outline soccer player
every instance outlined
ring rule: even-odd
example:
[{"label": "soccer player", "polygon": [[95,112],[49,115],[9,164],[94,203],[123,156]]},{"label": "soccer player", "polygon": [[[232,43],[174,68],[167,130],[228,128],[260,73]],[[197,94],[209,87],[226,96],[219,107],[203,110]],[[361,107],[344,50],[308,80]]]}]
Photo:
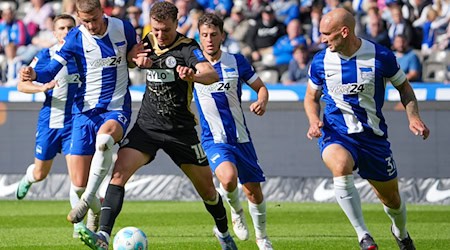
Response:
[{"label": "soccer player", "polygon": [[[75,94],[80,84],[80,76],[74,60],[72,59],[58,72],[53,81],[45,84],[29,81],[20,81],[17,87],[19,91],[30,94],[35,93],[44,92],[46,97],[42,108],[39,114],[38,123],[36,133],[35,156],[34,163],[28,167],[25,175],[19,183],[16,193],[16,197],[20,200],[24,198],[33,184],[46,178],[51,169],[54,158],[59,151],[65,155],[69,173],[76,172],[76,167],[70,162],[70,150],[72,123],[72,107]],[[37,70],[46,66],[60,49],[68,32],[76,25],[75,20],[71,15],[62,14],[54,18],[54,35],[57,39],[58,43],[50,48],[44,49],[35,57],[30,66]],[[82,193],[71,184],[70,193],[70,201],[72,206],[76,205]],[[92,217],[88,217],[87,226],[95,231],[96,227]],[[78,237],[78,233],[74,232],[74,236]]]},{"label": "soccer player", "polygon": [[223,249],[231,250],[237,248],[228,230],[226,212],[221,197],[215,189],[212,179],[212,173],[208,165],[208,161],[200,143],[195,128],[196,123],[194,115],[190,109],[194,82],[210,84],[218,81],[218,76],[211,65],[204,57],[197,43],[193,40],[177,32],[177,17],[178,11],[174,4],[167,2],[158,2],[153,5],[150,14],[152,31],[142,40],[150,56],[137,58],[136,63],[138,67],[147,69],[146,82],[146,88],[141,107],[134,125],[121,144],[111,180],[104,199],[100,221],[100,231],[95,233],[83,227],[80,228],[81,238],[91,249],[107,249],[109,240],[115,221],[121,210],[124,198],[124,185],[138,168],[151,162],[159,149],[163,149],[186,175],[191,181],[204,202],[205,207],[214,219],[216,225],[214,231]]},{"label": "soccer player", "polygon": [[128,72],[128,65],[134,65],[132,58],[136,57],[143,44],[137,44],[135,30],[129,22],[112,17],[104,16],[99,0],[78,0],[76,4],[77,14],[81,25],[73,29],[67,36],[64,44],[47,67],[40,69],[25,68],[22,72],[22,78],[26,80],[36,80],[42,82],[47,82],[52,79],[61,68],[73,57],[76,61],[82,84],[75,97],[71,152],[71,164],[78,168],[71,174],[73,183],[77,190],[86,189],[80,200],[66,218],[74,224],[82,221],[89,208],[97,215],[100,213],[100,203],[96,195],[97,190],[112,164],[112,148],[115,143],[121,140],[130,122],[131,110],[131,100],[128,87],[130,83]]},{"label": "soccer player", "polygon": [[[375,193],[383,204],[384,210],[392,222],[391,231],[400,249],[416,249],[406,227],[406,205],[399,192],[396,165],[388,142],[387,126],[381,110],[384,102],[385,84],[388,79],[398,91],[409,121],[409,129],[416,135],[426,139],[430,132],[419,116],[418,104],[412,88],[396,61],[395,57],[391,51],[379,45],[357,37],[354,32],[355,20],[351,14],[342,8],[337,8],[324,16],[320,23],[321,40],[329,47],[316,54],[310,67],[310,77],[304,101],[305,109],[310,125],[307,135],[309,139],[318,138],[323,161],[333,176],[335,194],[337,201],[355,229],[361,249],[377,250],[377,245],[364,222],[359,194],[355,187],[352,171],[358,169],[358,174],[370,183]],[[320,112],[320,98],[323,93],[322,99],[326,104],[322,121],[319,116]]]},{"label": "soccer player", "polygon": [[248,84],[258,95],[258,99],[250,105],[250,111],[260,116],[264,114],[268,100],[268,91],[263,82],[254,71],[246,59],[240,54],[232,54],[221,51],[221,44],[225,37],[222,19],[215,14],[207,13],[200,18],[199,23],[200,42],[206,59],[211,63],[218,74],[220,79],[212,85],[194,84],[194,95],[199,112],[202,131],[202,145],[209,160],[210,166],[220,182],[220,188],[230,206],[234,232],[240,240],[248,240],[249,234],[244,212],[239,199],[238,178],[248,199],[249,212],[253,221],[256,237],[256,242],[260,250],[274,249],[266,233],[266,205],[260,183],[266,180],[259,164],[249,131],[246,125],[241,103],[242,84]]}]

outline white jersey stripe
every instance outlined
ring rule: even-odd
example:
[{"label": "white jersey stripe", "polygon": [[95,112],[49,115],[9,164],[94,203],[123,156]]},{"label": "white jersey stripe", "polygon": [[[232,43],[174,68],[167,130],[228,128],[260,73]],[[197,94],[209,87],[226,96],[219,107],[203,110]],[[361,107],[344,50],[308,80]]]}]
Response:
[{"label": "white jersey stripe", "polygon": [[102,58],[101,49],[97,44],[97,43],[84,26],[80,26],[80,30],[83,34],[82,39],[83,46],[86,63],[86,78],[85,82],[92,83],[101,83],[99,84],[87,84],[85,85],[83,110],[81,111],[84,112],[93,109],[99,101],[101,95],[102,85],[102,67],[97,67],[92,63],[98,58]]},{"label": "white jersey stripe", "polygon": [[[375,88],[366,88],[365,93],[363,94],[358,94],[359,101],[359,105],[366,111],[367,115],[367,124],[374,130],[372,131],[377,135],[381,136],[385,133],[379,127],[380,123],[380,119],[376,114],[376,104],[374,98],[374,94]],[[374,77],[368,77],[363,80],[364,73],[362,72],[362,68],[370,68],[375,69],[375,53],[376,53],[374,44],[370,43],[362,43],[361,49],[366,52],[363,59],[363,56],[357,57],[357,82],[362,83],[366,85],[374,85],[375,83],[369,81],[374,81]],[[375,75],[375,72],[372,72],[372,75]]]},{"label": "white jersey stripe", "polygon": [[[358,120],[351,107],[350,103],[345,101],[342,93],[330,91],[329,93],[335,102],[337,107],[342,111],[344,121],[347,127],[347,133],[353,133],[362,132],[363,130],[362,123],[358,121]],[[342,70],[340,62],[340,58],[337,53],[331,53],[328,49],[325,55],[324,61],[332,61],[337,63],[324,64],[325,77],[328,88],[339,87],[342,83]]]}]

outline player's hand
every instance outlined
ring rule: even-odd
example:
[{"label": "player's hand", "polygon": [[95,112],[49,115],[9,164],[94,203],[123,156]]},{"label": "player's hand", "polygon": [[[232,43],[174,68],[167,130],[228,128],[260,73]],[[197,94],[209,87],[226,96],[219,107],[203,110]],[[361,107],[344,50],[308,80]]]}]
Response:
[{"label": "player's hand", "polygon": [[195,73],[193,69],[190,68],[185,66],[180,66],[179,64],[176,69],[181,79],[185,81],[194,81],[194,77]]},{"label": "player's hand", "polygon": [[410,122],[409,127],[412,132],[413,133],[417,136],[421,136],[423,140],[427,139],[430,133],[430,131],[427,127],[423,122],[423,121],[419,119],[415,119],[411,121]]},{"label": "player's hand", "polygon": [[150,68],[152,65],[153,61],[148,57],[148,53],[149,53],[153,50],[144,48],[149,45],[147,44],[149,43],[144,43],[141,41],[133,46],[133,48],[128,52],[127,56],[129,59],[130,57],[132,62],[136,64],[139,68]]},{"label": "player's hand", "polygon": [[322,136],[321,128],[323,127],[323,122],[319,120],[316,122],[310,123],[310,125],[309,129],[307,133],[307,138],[311,140],[314,138],[318,138]]},{"label": "player's hand", "polygon": [[42,86],[42,92],[45,92],[56,87],[58,87],[58,82],[55,80],[52,81],[47,83],[43,85]]},{"label": "player's hand", "polygon": [[261,116],[265,113],[266,109],[266,103],[263,101],[259,101],[259,100],[257,101],[252,103],[249,108],[251,109],[249,110],[259,116]]},{"label": "player's hand", "polygon": [[36,79],[36,74],[33,68],[29,66],[27,66],[20,69],[20,80],[23,81],[32,81]]}]

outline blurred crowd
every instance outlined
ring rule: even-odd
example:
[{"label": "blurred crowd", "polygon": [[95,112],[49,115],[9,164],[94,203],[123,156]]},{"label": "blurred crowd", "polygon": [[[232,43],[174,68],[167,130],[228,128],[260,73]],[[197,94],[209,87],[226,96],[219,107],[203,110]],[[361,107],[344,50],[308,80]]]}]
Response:
[{"label": "blurred crowd", "polygon": [[[223,16],[226,35],[222,48],[231,53],[241,52],[250,61],[263,80],[268,84],[306,84],[309,64],[313,55],[324,47],[320,40],[319,23],[322,16],[334,8],[343,7],[352,12],[357,20],[356,32],[358,36],[381,44],[395,51],[399,64],[411,82],[450,82],[450,0],[263,0],[173,0],[179,10],[179,22],[178,31],[193,39],[199,40],[197,25],[198,18],[205,12],[215,12]],[[55,0],[51,1],[41,0],[2,0],[0,4],[0,86],[16,86],[18,81],[18,70],[24,65],[28,65],[42,48],[50,47],[56,43],[53,33],[53,19],[57,14],[66,13],[75,15],[75,0]],[[141,38],[151,30],[149,18],[150,9],[157,0],[100,0],[106,15],[129,20]],[[132,85],[144,84],[145,73],[137,68],[130,71]]]}]

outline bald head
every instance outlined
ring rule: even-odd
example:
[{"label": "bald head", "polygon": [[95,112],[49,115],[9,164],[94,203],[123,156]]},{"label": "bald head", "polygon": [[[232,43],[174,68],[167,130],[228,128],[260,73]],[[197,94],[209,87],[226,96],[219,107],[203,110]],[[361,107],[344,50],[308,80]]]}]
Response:
[{"label": "bald head", "polygon": [[321,22],[322,22],[328,26],[332,27],[334,29],[339,29],[343,27],[346,26],[353,35],[355,28],[355,20],[352,14],[343,8],[337,8],[324,15],[323,17]]},{"label": "bald head", "polygon": [[347,56],[351,55],[360,47],[361,43],[360,39],[356,36],[355,31],[355,20],[352,14],[346,10],[342,8],[337,8],[324,15],[320,23],[321,41],[327,45],[331,52],[337,52]]}]

